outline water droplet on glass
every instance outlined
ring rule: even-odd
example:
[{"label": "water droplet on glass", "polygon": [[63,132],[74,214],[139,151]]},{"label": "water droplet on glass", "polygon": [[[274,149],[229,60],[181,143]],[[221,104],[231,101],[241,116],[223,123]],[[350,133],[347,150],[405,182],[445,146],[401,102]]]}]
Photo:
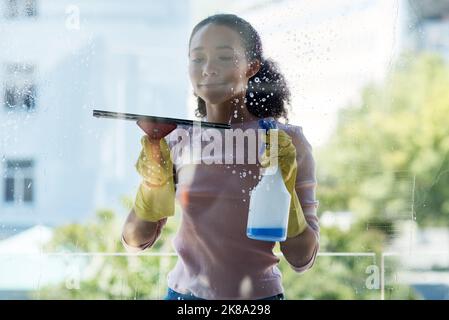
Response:
[{"label": "water droplet on glass", "polygon": [[254,97],[254,93],[252,92],[249,93],[250,97]]},{"label": "water droplet on glass", "polygon": [[261,80],[257,77],[253,80],[257,83],[261,82],[259,81]]}]

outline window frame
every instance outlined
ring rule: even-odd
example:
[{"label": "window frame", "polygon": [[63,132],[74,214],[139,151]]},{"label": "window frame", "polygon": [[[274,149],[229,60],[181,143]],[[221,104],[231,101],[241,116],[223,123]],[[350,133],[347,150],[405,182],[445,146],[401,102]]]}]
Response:
[{"label": "window frame", "polygon": [[3,4],[4,12],[3,17],[9,20],[13,20],[25,18],[35,18],[38,16],[38,12],[37,7],[38,7],[37,0],[3,0]]},{"label": "window frame", "polygon": [[[35,167],[35,161],[32,159],[7,159],[5,162],[5,172],[3,180],[4,190],[3,199],[3,203],[18,205],[16,204],[33,205],[35,202],[35,177],[34,173]],[[12,199],[7,197],[9,192],[7,182],[8,179],[12,179],[12,184],[13,188],[12,193]],[[30,181],[27,187],[26,181]],[[31,191],[27,191],[28,188]]]},{"label": "window frame", "polygon": [[8,111],[14,111],[19,110],[29,112],[35,111],[37,107],[37,93],[36,68],[37,70],[36,64],[32,63],[16,62],[6,62],[4,65],[4,69],[3,98],[3,108]]}]

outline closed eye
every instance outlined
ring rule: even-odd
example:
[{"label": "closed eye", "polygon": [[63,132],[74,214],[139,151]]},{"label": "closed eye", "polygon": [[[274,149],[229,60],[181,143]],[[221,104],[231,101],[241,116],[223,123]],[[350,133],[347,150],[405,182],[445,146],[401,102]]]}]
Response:
[{"label": "closed eye", "polygon": [[[190,60],[195,63],[199,63],[203,61],[205,59],[203,58],[197,58]],[[234,58],[232,57],[219,57],[220,60],[225,61],[230,61]]]}]

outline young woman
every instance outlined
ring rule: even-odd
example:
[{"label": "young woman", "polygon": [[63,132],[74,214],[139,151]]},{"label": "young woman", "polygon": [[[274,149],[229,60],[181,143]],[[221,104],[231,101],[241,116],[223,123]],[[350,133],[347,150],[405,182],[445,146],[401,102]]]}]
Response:
[{"label": "young woman", "polygon": [[[284,299],[280,272],[277,266],[279,259],[273,252],[274,242],[249,239],[246,234],[250,192],[259,182],[262,163],[230,163],[216,157],[224,156],[219,153],[212,156],[217,161],[205,163],[191,163],[172,161],[180,158],[171,137],[175,132],[155,143],[146,136],[142,137],[142,150],[136,166],[142,178],[133,209],[129,215],[123,229],[122,242],[127,250],[133,252],[144,250],[152,246],[157,239],[168,217],[174,215],[174,200],[179,201],[182,211],[182,222],[173,243],[178,255],[177,265],[168,275],[168,293],[166,299]],[[314,160],[311,146],[303,135],[301,127],[279,122],[280,117],[288,121],[287,106],[290,101],[290,93],[284,78],[275,64],[264,57],[260,37],[249,23],[237,16],[228,14],[219,14],[204,19],[193,28],[189,43],[189,74],[198,104],[196,115],[206,121],[230,124],[232,130],[257,130],[261,119],[275,121],[279,132],[278,149],[279,164],[285,184],[292,197],[288,225],[287,240],[280,242],[280,248],[285,258],[295,271],[303,272],[313,265],[319,246],[319,228],[317,214],[318,202],[315,198],[316,181]],[[270,157],[267,151],[262,159]]]}]

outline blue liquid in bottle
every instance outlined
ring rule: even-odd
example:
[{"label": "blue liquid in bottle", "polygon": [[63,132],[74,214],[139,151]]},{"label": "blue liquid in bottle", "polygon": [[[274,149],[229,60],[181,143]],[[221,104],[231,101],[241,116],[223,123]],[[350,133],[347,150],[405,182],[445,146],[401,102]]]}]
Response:
[{"label": "blue liquid in bottle", "polygon": [[252,239],[270,241],[281,241],[285,239],[286,237],[286,229],[284,228],[247,228],[247,236]]}]

